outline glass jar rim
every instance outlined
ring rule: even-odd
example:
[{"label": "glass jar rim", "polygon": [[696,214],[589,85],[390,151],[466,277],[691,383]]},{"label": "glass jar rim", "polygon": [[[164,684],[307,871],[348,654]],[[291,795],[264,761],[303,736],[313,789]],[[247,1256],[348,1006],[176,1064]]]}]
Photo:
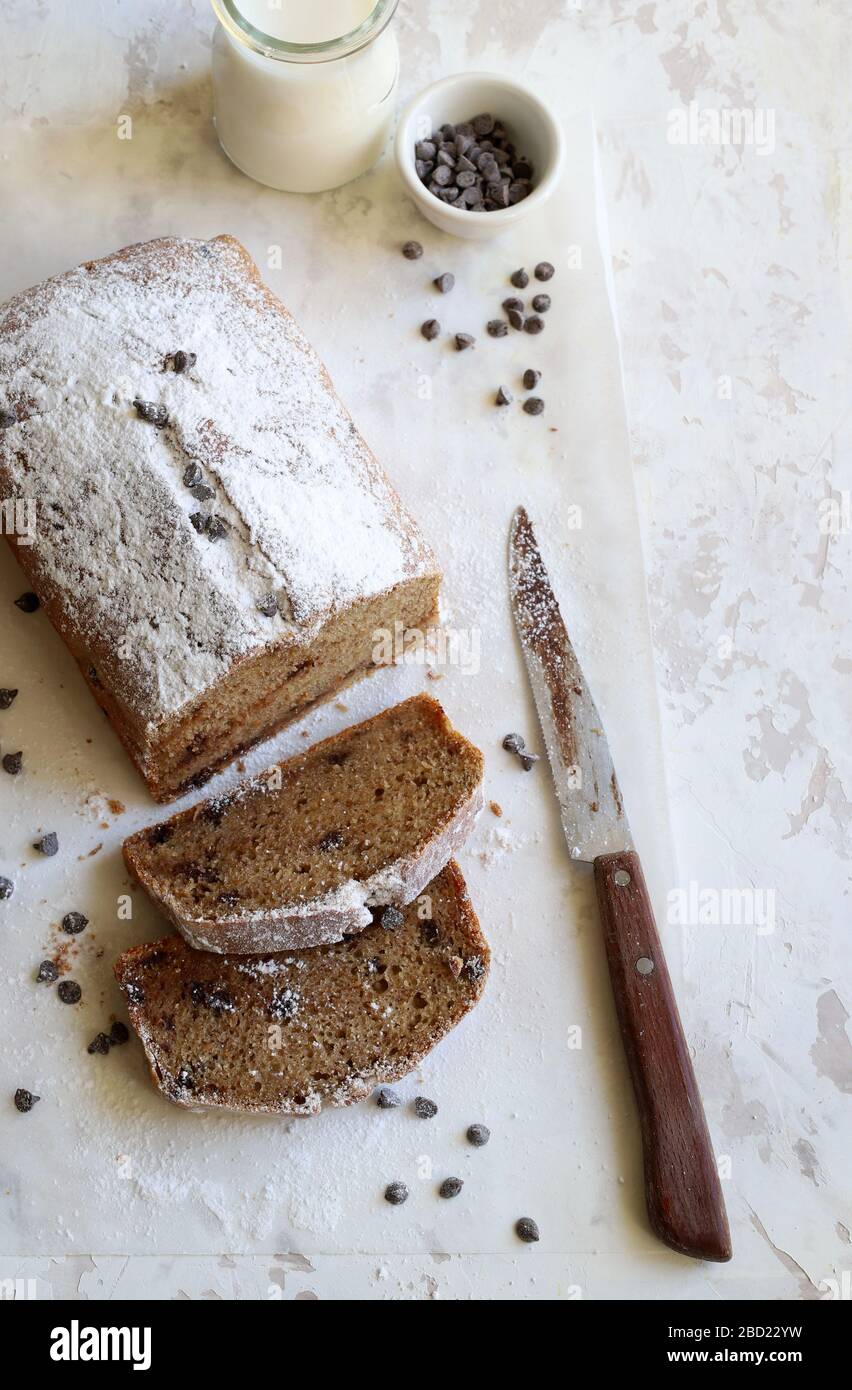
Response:
[{"label": "glass jar rim", "polygon": [[255,28],[241,12],[237,0],[210,0],[217,18],[231,37],[261,55],[281,61],[306,63],[332,61],[349,55],[366,46],[378,36],[391,20],[397,8],[398,0],[377,0],[370,12],[360,25],[347,33],[336,38],[313,44],[294,44],[278,39]]}]

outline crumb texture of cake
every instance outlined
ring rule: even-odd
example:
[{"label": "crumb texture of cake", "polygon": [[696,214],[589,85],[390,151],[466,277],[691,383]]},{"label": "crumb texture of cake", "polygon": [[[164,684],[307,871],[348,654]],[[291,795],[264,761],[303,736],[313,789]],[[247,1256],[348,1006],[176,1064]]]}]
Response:
[{"label": "crumb texture of cake", "polygon": [[23,570],[156,798],[168,801],[350,680],[375,668],[376,632],[426,628],[435,621],[440,577],[434,557],[337,396],[321,362],[240,243],[226,236],[207,241],[165,238],[125,248],[22,292],[0,310],[0,497],[36,503],[35,535],[8,535]]},{"label": "crumb texture of cake", "polygon": [[376,925],[348,940],[309,950],[261,957],[225,956],[193,950],[176,935],[128,950],[115,964],[115,974],[126,1000],[130,1019],[142,1041],[156,1086],[171,1100],[185,1107],[312,1115],[325,1106],[345,1106],[367,1097],[377,1085],[397,1081],[411,1071],[475,1004],[485,987],[490,951],[479,926],[458,867],[451,861],[428,886],[422,903],[409,905],[395,931]]},{"label": "crumb texture of cake", "polygon": [[129,837],[122,846],[127,867],[192,946],[202,950],[242,953],[269,952],[333,942],[369,926],[378,907],[411,903],[465,842],[482,807],[483,755],[455,729],[436,700],[420,694],[336,735],[238,785],[232,792],[206,801]]}]

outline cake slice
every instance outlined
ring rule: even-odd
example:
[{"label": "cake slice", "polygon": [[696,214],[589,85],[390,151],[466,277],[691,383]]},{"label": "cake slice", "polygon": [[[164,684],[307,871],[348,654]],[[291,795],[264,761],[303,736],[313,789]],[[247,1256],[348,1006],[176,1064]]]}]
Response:
[{"label": "cake slice", "polygon": [[237,786],[233,792],[203,802],[124,841],[126,865],[193,947],[219,952],[260,953],[333,942],[372,923],[371,907],[411,903],[464,842],[482,805],[483,754],[453,728],[438,702],[421,694],[335,736]]},{"label": "cake slice", "polygon": [[166,237],[126,248],[22,291],[0,310],[0,497],[27,529],[5,528],[25,575],[157,800],[170,801],[346,683],[393,659],[406,632],[423,633],[436,619],[440,571],[434,556],[336,393],[321,361],[239,242],[225,235],[208,241]]},{"label": "cake slice", "polygon": [[420,900],[405,909],[402,923],[391,931],[378,924],[345,941],[314,949],[264,957],[226,956],[193,950],[177,935],[133,948],[118,959],[114,972],[126,999],[131,1022],[142,1040],[155,1084],[170,1099],[183,1106],[289,1114],[315,1114],[324,1106],[345,1106],[366,1097],[377,1084],[396,1081],[411,1071],[472,1007],[483,991],[490,956],[458,867],[451,861],[427,887]]}]

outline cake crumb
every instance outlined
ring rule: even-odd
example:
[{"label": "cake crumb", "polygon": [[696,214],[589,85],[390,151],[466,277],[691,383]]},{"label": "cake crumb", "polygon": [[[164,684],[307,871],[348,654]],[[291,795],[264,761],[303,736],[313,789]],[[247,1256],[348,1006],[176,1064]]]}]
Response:
[{"label": "cake crumb", "polygon": [[489,808],[494,816],[498,817],[502,817],[503,813],[502,808],[497,802],[493,800],[489,802]]}]

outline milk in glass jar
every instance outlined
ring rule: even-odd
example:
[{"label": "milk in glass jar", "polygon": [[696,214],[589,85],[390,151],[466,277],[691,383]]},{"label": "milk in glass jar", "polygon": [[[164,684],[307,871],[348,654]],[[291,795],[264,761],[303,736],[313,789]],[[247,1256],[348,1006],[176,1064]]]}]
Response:
[{"label": "milk in glass jar", "polygon": [[218,20],[213,43],[214,112],[217,135],[226,154],[246,174],[270,187],[297,192],[316,192],[342,185],[369,169],[377,160],[387,140],[393,112],[399,61],[392,21],[399,0],[232,0],[211,0]]}]

